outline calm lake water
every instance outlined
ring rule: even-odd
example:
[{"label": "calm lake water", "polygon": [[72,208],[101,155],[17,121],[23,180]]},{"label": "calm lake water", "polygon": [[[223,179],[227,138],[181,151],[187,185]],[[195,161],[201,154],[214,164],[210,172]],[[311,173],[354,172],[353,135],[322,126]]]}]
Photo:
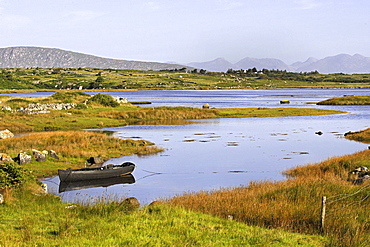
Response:
[{"label": "calm lake water", "polygon": [[[109,160],[106,164],[119,164],[125,161],[133,161],[137,166],[133,174],[135,181],[124,183],[99,185],[84,185],[99,187],[86,188],[70,186],[65,192],[59,192],[59,177],[47,178],[44,183],[48,185],[49,193],[57,194],[66,202],[90,203],[101,197],[119,201],[123,197],[136,197],[143,205],[162,197],[168,197],[186,192],[205,190],[214,190],[227,187],[246,186],[252,181],[285,179],[281,172],[295,166],[319,162],[330,157],[348,154],[367,149],[368,145],[344,139],[342,135],[348,131],[362,130],[370,127],[370,106],[318,106],[312,103],[326,99],[346,95],[370,95],[370,89],[272,89],[270,90],[205,90],[157,91],[101,92],[127,98],[131,101],[149,101],[153,103],[144,107],[169,106],[183,106],[200,107],[206,103],[215,108],[236,107],[311,107],[315,108],[343,110],[349,112],[344,114],[321,116],[269,118],[221,119],[191,121],[184,125],[139,125],[100,129],[113,132],[115,137],[148,140],[165,149],[165,151],[154,155],[144,156],[133,155]],[[290,105],[280,105],[278,101],[286,99],[290,101]],[[16,94],[15,96],[28,97],[27,94]],[[322,131],[324,135],[316,135],[316,131]],[[39,93],[33,97],[46,96]]]}]

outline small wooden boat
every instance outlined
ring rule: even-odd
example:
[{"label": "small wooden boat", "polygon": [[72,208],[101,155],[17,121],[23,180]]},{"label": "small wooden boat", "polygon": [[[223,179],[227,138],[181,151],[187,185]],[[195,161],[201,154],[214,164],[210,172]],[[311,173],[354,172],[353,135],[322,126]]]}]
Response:
[{"label": "small wooden boat", "polygon": [[79,190],[98,187],[108,187],[113,185],[122,184],[131,184],[135,183],[135,179],[133,175],[131,174],[127,174],[129,175],[117,176],[119,177],[114,177],[103,179],[93,179],[76,181],[66,182],[64,181],[60,182],[59,187],[59,193],[65,192],[68,191]]},{"label": "small wooden boat", "polygon": [[131,174],[135,168],[135,164],[131,162],[125,162],[120,165],[108,165],[103,167],[91,168],[74,169],[58,170],[58,174],[61,182],[66,182],[86,180],[97,179],[102,179],[116,177]]}]

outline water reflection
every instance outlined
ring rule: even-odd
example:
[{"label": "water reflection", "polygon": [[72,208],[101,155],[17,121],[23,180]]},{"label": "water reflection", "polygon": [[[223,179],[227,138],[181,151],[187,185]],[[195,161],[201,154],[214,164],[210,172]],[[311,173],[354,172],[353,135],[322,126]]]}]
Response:
[{"label": "water reflection", "polygon": [[67,191],[79,190],[84,189],[98,187],[106,187],[119,184],[131,184],[135,183],[135,179],[133,175],[128,175],[103,179],[87,180],[68,182],[63,182],[65,181],[60,182],[59,187],[59,193],[61,193]]}]

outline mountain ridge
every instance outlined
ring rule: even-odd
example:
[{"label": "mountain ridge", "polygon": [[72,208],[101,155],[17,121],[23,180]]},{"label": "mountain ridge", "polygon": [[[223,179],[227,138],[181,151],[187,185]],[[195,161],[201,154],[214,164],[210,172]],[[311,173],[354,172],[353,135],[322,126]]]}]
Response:
[{"label": "mountain ridge", "polygon": [[296,62],[289,65],[278,59],[272,58],[253,58],[247,57],[242,59],[238,62],[233,64],[224,59],[221,61],[224,65],[222,68],[219,61],[218,67],[214,67],[214,60],[207,62],[190,63],[187,65],[211,71],[220,71],[224,72],[230,69],[238,70],[243,69],[255,68],[258,70],[266,69],[273,70],[284,70],[292,72],[306,72],[317,71],[324,74],[341,73],[370,73],[370,57],[365,57],[359,54],[354,54],[353,56],[346,54],[339,54],[334,56],[329,56],[322,59],[319,59],[311,57],[304,62]]},{"label": "mountain ridge", "polygon": [[28,68],[32,67],[51,68],[85,68],[116,69],[148,70],[181,69],[188,66],[155,62],[147,62],[104,58],[92,55],[80,53],[78,52],[68,51],[56,48],[33,47],[25,46],[0,48],[0,68]]},{"label": "mountain ridge", "polygon": [[35,67],[48,68],[89,68],[112,69],[145,70],[180,70],[184,68],[188,70],[199,69],[203,69],[208,71],[225,72],[229,69],[234,69],[234,70],[255,68],[259,70],[265,69],[274,70],[284,70],[292,72],[306,72],[317,71],[324,74],[341,73],[345,73],[349,74],[356,73],[370,73],[370,57],[365,57],[359,54],[350,55],[346,54],[340,54],[319,59],[311,57],[303,62],[296,62],[289,65],[278,59],[272,58],[256,58],[246,57],[235,63],[232,63],[221,57],[205,62],[196,62],[184,64],[169,62],[171,63],[149,62],[105,58],[97,56],[54,48],[50,48],[26,46],[0,48],[0,68],[31,68]]}]

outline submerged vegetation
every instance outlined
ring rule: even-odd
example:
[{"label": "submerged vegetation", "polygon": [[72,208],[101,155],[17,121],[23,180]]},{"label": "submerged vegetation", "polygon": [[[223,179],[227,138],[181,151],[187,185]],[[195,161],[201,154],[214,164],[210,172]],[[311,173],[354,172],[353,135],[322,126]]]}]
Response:
[{"label": "submerged vegetation", "polygon": [[10,89],[25,90],[44,90],[77,89],[91,90],[96,89],[122,90],[159,89],[227,89],[234,88],[238,89],[245,88],[297,88],[368,87],[370,86],[370,74],[364,74],[319,74],[318,72],[298,73],[276,70],[271,70],[263,69],[259,71],[256,68],[244,70],[229,70],[225,72],[208,72],[204,70],[199,70],[185,71],[187,69],[158,71],[142,71],[115,69],[71,68],[34,68],[24,69],[20,68],[14,69],[8,69],[0,70],[0,88],[5,92]]}]

